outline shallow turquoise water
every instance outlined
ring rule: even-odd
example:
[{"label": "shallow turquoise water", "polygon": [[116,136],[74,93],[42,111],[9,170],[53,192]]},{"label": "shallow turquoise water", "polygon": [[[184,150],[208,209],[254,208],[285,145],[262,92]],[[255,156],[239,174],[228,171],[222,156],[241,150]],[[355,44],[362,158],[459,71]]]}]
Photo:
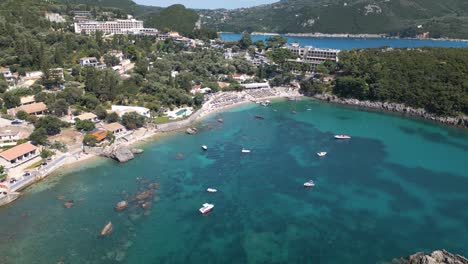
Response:
[{"label": "shallow turquoise water", "polygon": [[[376,263],[423,250],[428,251],[442,248],[468,256],[468,171],[468,132],[414,119],[408,119],[395,115],[371,112],[314,101],[304,100],[300,102],[274,102],[272,108],[249,105],[220,114],[224,120],[223,124],[217,122],[215,116],[199,123],[200,133],[194,136],[179,134],[166,137],[145,147],[145,153],[127,164],[122,165],[112,161],[102,160],[51,178],[33,188],[12,206],[0,209],[0,251],[3,263],[55,263],[62,259],[66,263],[117,263],[169,263]],[[134,197],[135,193],[147,190],[150,182],[159,182],[151,209],[145,211],[134,202],[125,212],[115,212],[113,206],[120,200]],[[114,223],[113,234],[104,238],[96,235],[108,220]],[[197,211],[205,201],[216,204],[212,214],[202,216]],[[354,137],[348,141],[334,141],[332,135],[346,132]],[[304,189],[301,184],[312,178],[318,185],[313,189]],[[64,209],[63,202],[71,199],[75,201],[75,207]],[[328,155],[321,159],[314,154],[319,151],[328,151]],[[243,147],[253,150],[250,155],[240,155]],[[214,194],[204,192],[208,186],[219,190]],[[207,153],[200,150],[203,143],[209,147]],[[254,115],[264,115],[264,120],[255,119]],[[66,200],[57,200],[60,195],[66,196]]]},{"label": "shallow turquoise water", "polygon": [[[388,38],[327,38],[325,37],[321,38],[313,37],[285,37],[288,39],[288,43],[292,43],[296,42],[303,46],[312,46],[320,48],[330,48],[346,50],[356,48],[374,48],[387,46],[390,47],[400,48],[423,47],[445,47],[468,48],[468,41],[435,40],[402,39]],[[221,39],[231,41],[236,41],[241,39],[242,35],[234,33],[222,33],[220,35]],[[252,36],[252,41],[265,40],[271,36],[266,35],[256,35]]]}]

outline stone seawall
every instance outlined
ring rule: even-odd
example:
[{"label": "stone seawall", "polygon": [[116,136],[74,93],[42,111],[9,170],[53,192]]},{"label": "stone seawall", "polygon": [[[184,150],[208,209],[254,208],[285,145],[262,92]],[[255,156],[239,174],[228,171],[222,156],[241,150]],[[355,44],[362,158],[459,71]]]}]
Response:
[{"label": "stone seawall", "polygon": [[403,104],[383,102],[365,101],[361,101],[357,99],[340,98],[334,95],[326,94],[316,94],[314,98],[325,101],[334,103],[357,106],[371,109],[375,109],[399,113],[411,116],[424,118],[425,119],[434,121],[448,125],[461,127],[468,128],[468,116],[456,117],[448,117],[438,116],[434,114],[428,112],[424,109],[420,108],[416,109],[416,108],[409,107]]},{"label": "stone seawall", "polygon": [[189,117],[186,119],[178,121],[171,122],[160,124],[157,125],[157,131],[160,132],[169,132],[174,131],[181,130],[193,124],[201,114],[201,110],[198,110]]}]

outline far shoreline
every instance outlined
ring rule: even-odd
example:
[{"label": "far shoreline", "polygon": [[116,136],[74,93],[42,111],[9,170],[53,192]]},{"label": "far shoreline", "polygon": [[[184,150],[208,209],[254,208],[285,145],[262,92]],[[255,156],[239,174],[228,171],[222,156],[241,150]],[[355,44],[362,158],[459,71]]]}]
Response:
[{"label": "far shoreline", "polygon": [[[468,39],[446,38],[424,38],[426,39],[404,37],[388,36],[384,34],[369,34],[365,33],[359,34],[337,33],[325,34],[327,33],[286,33],[264,32],[252,32],[251,35],[254,36],[282,36],[287,37],[310,38],[321,38],[340,39],[338,38],[347,39],[385,39],[408,40],[418,40],[422,41],[426,40],[439,41],[464,42],[468,42]],[[218,35],[223,34],[243,34],[243,32],[218,32],[217,31]]]}]

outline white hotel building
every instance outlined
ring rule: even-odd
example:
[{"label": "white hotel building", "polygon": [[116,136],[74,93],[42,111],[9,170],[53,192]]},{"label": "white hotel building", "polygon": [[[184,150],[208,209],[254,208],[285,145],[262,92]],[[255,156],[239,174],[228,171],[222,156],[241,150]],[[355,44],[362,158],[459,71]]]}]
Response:
[{"label": "white hotel building", "polygon": [[303,63],[311,64],[313,71],[316,67],[316,66],[328,60],[338,62],[338,55],[341,50],[335,49],[327,49],[317,48],[309,46],[301,47],[297,42],[292,44],[285,47],[290,50],[294,54],[299,58],[291,61]]},{"label": "white hotel building", "polygon": [[95,31],[100,31],[106,34],[125,34],[131,31],[138,29],[144,29],[143,25],[143,21],[134,19],[127,19],[123,20],[119,18],[118,20],[108,21],[95,21],[91,20],[75,22],[74,25],[75,29],[75,33],[80,33],[91,34],[97,32]]}]

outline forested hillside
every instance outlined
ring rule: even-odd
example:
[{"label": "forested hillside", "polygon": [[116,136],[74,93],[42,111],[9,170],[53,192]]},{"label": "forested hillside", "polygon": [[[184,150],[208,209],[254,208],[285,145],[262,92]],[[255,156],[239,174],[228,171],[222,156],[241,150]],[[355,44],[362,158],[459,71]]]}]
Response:
[{"label": "forested hillside", "polygon": [[442,1],[436,0],[283,0],[273,4],[234,10],[206,10],[200,12],[203,16],[203,23],[209,26],[214,27],[221,31],[231,31],[238,32],[246,30],[252,31],[288,33],[308,33],[312,32],[333,33],[389,33],[406,37],[412,37],[424,32],[430,32],[430,37],[468,38],[468,1],[462,0],[446,0]]},{"label": "forested hillside", "polygon": [[468,49],[427,48],[419,49],[371,49],[344,51],[340,53],[340,60],[338,64],[338,77],[332,92],[338,96],[358,99],[401,103],[418,108],[424,108],[428,111],[440,115],[456,116],[460,114],[468,115]]}]

